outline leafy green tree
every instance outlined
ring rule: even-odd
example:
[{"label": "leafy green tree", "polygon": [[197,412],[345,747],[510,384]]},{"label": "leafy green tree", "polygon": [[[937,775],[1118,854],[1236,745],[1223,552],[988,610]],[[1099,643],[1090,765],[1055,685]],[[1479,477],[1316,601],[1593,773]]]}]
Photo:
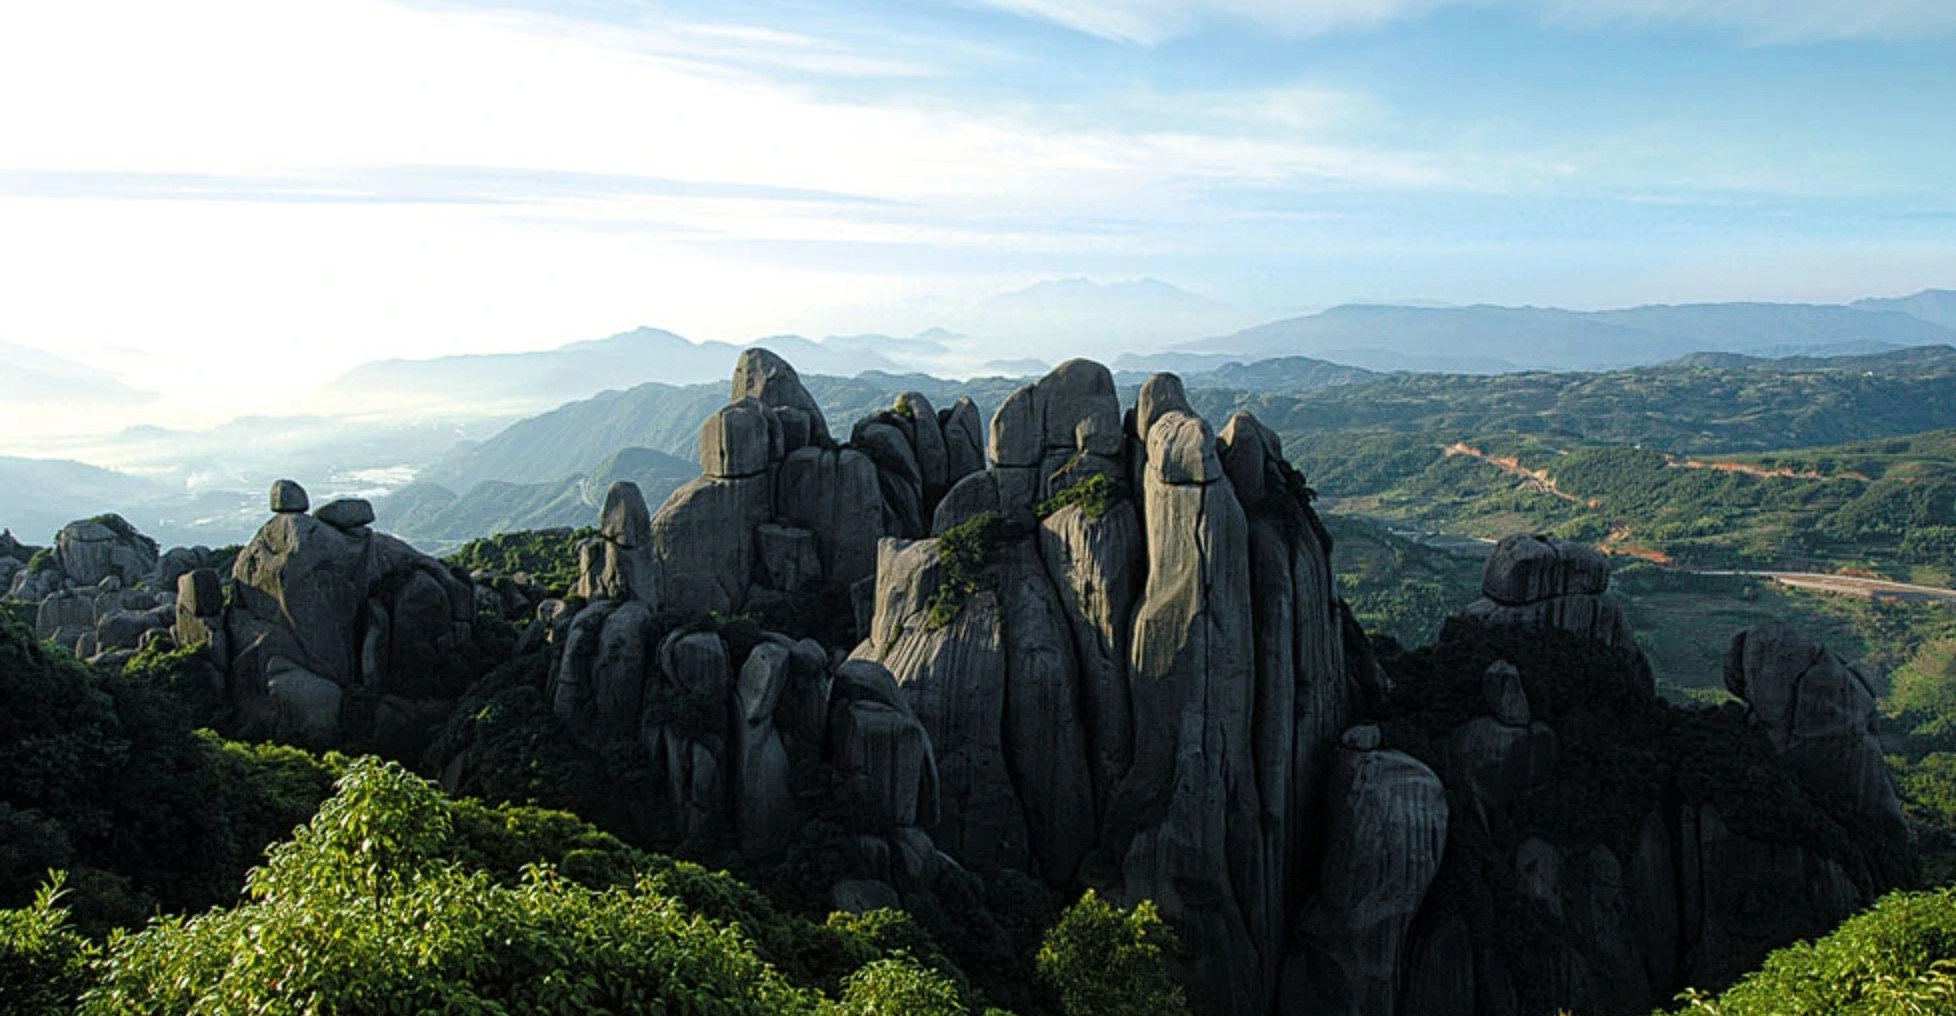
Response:
[{"label": "leafy green tree", "polygon": [[1817,941],[1799,943],[1774,952],[1761,967],[1718,996],[1690,990],[1680,996],[1679,1016],[1769,1016],[1797,1013],[1808,1016],[1923,1016],[1956,1012],[1956,887],[1934,891],[1891,894]]},{"label": "leafy green tree", "polygon": [[850,976],[846,982],[842,1000],[842,1011],[850,1016],[965,1016],[967,1010],[961,1002],[956,986],[946,977],[918,966],[905,955],[870,962]]},{"label": "leafy green tree", "polygon": [[1090,888],[1077,903],[1067,909],[1048,933],[1036,959],[1040,973],[1057,988],[1066,1016],[1172,1016],[1189,1012],[1184,993],[1171,971],[1178,941],[1151,901],[1142,900],[1131,909],[1116,908]]},{"label": "leafy green tree", "polygon": [[15,1016],[47,1016],[71,1012],[75,1001],[87,983],[89,964],[99,950],[71,925],[67,908],[58,904],[64,895],[65,872],[53,872],[27,908],[0,911],[0,1011]]},{"label": "leafy green tree", "polygon": [[742,931],[695,913],[646,875],[632,885],[595,889],[571,881],[547,865],[530,865],[512,885],[443,857],[455,834],[454,808],[432,785],[393,764],[365,758],[353,764],[312,823],[273,850],[266,865],[252,873],[246,904],[190,918],[159,918],[139,934],[112,937],[102,980],[83,1000],[86,1014],[226,1012],[281,1013],[394,1013],[463,1012],[815,1014],[825,1005],[820,993],[796,986],[762,959]]}]

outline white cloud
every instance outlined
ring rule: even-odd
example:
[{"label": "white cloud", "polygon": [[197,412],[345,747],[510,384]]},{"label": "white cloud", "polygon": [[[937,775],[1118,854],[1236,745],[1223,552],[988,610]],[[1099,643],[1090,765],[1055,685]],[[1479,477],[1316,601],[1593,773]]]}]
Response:
[{"label": "white cloud", "polygon": [[[1294,88],[1188,97],[1180,118],[1111,118],[1087,107],[968,108],[896,95],[876,102],[829,99],[754,70],[746,51],[767,51],[783,62],[866,70],[846,48],[798,35],[726,25],[630,28],[352,0],[323,5],[233,0],[77,2],[0,8],[0,96],[0,164],[0,339],[62,349],[230,410],[262,409],[365,358],[543,346],[647,323],[710,339],[800,329],[834,311],[917,294],[918,273],[742,257],[746,249],[818,250],[824,245],[923,247],[1001,258],[1029,254],[1138,256],[1189,250],[1183,227],[1223,214],[1203,207],[1206,192],[1237,185],[1434,187],[1450,183],[1418,157],[1335,144],[1318,135],[1363,98]],[[132,345],[152,351],[145,360],[115,350]]]},{"label": "white cloud", "polygon": [[1586,26],[1614,23],[1693,26],[1733,32],[1748,42],[1761,44],[1798,43],[1844,39],[1899,39],[1956,32],[1956,4],[1945,0],[1188,0],[977,0],[986,5],[1051,22],[1103,38],[1152,46],[1216,23],[1247,23],[1299,38],[1344,29],[1361,29],[1417,17],[1444,7],[1514,7],[1555,24]]}]

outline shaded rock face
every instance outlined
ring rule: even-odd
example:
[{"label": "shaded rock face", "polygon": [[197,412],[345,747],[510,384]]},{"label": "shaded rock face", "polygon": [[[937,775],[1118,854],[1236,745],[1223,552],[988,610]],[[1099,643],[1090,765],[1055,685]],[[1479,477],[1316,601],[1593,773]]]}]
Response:
[{"label": "shaded rock face", "polygon": [[[1911,845],[1880,760],[1871,693],[1858,672],[1810,640],[1778,625],[1760,626],[1735,639],[1726,664],[1727,687],[1747,701],[1745,710],[1677,709],[1657,700],[1644,657],[1606,626],[1546,624],[1543,615],[1492,614],[1599,596],[1608,580],[1607,562],[1582,550],[1523,538],[1518,576],[1491,564],[1486,598],[1447,628],[1438,644],[1388,660],[1395,687],[1381,711],[1379,734],[1353,738],[1354,748],[1401,751],[1431,770],[1444,790],[1446,849],[1411,922],[1365,923],[1330,918],[1324,903],[1311,904],[1281,991],[1290,1012],[1521,1014],[1567,1009],[1607,1014],[1647,1012],[1689,984],[1722,984],[1758,963],[1772,949],[1823,931],[1909,877]],[[1330,872],[1354,870],[1338,858],[1338,829],[1363,796],[1334,791],[1324,891],[1339,891]],[[1341,938],[1320,928],[1373,936],[1354,959],[1341,956]],[[1409,865],[1424,854],[1374,858],[1380,866]],[[1418,838],[1388,837],[1397,855]],[[1398,966],[1366,966],[1362,960],[1386,956]]]},{"label": "shaded rock face", "polygon": [[1751,719],[1766,735],[1776,752],[1804,785],[1841,801],[1858,826],[1869,827],[1882,839],[1906,838],[1906,823],[1883,755],[1878,728],[1877,697],[1865,673],[1801,632],[1781,623],[1766,623],[1736,634],[1724,660],[1724,682],[1729,691],[1747,702]]},{"label": "shaded rock face", "polygon": [[[71,522],[60,530],[53,545],[45,549],[23,547],[8,533],[0,534],[0,580],[8,584],[8,598],[34,605],[36,633],[91,661],[116,667],[133,655],[135,650],[172,627],[174,578],[167,584],[160,580],[167,555],[159,555],[156,543],[115,514]],[[195,552],[180,550],[171,552],[179,560]]]},{"label": "shaded rock face", "polygon": [[651,514],[637,485],[627,481],[614,482],[607,490],[602,507],[598,535],[580,544],[580,577],[571,592],[590,599],[633,599],[657,605],[661,590],[661,574],[653,549]]},{"label": "shaded rock face", "polygon": [[1195,944],[1197,992],[1220,1009],[1269,1010],[1294,902],[1316,883],[1314,828],[1336,737],[1350,722],[1358,695],[1328,566],[1329,543],[1274,435],[1243,414],[1220,437],[1190,410],[1177,380],[1166,374],[1144,386],[1140,411],[1124,414],[1105,367],[1073,360],[1009,397],[993,417],[987,444],[992,465],[952,484],[935,511],[929,540],[886,539],[879,553],[873,623],[853,657],[887,665],[933,738],[944,806],[932,836],[958,860],[981,869],[1023,868],[1064,889],[1090,883],[1121,899],[1153,898]]},{"label": "shaded rock face", "polygon": [[[476,601],[473,585],[437,560],[360,522],[343,528],[296,510],[279,510],[238,554],[230,576],[231,598],[227,604],[214,572],[199,568],[179,577],[173,629],[178,644],[211,643],[213,660],[225,674],[229,697],[246,718],[246,732],[326,744],[335,730],[324,715],[351,694],[440,700],[459,690],[441,677],[467,678],[465,661],[472,646]],[[285,490],[282,496],[288,506],[304,501],[304,491]],[[362,516],[356,509],[344,509],[343,522]],[[339,691],[339,698],[325,693],[325,684]]]},{"label": "shaded rock face", "polygon": [[1379,748],[1376,728],[1360,728],[1339,752],[1327,789],[1335,804],[1326,832],[1325,868],[1342,876],[1326,880],[1303,912],[1295,955],[1286,967],[1281,1012],[1304,1014],[1335,1012],[1387,1016],[1403,1011],[1425,1012],[1401,1006],[1401,970],[1405,965],[1409,931],[1439,871],[1446,842],[1448,809],[1446,789],[1431,769],[1409,755]]},{"label": "shaded rock face", "polygon": [[376,516],[373,505],[365,499],[339,499],[322,506],[314,513],[314,517],[342,530],[349,530],[374,523]]},{"label": "shaded rock face", "polygon": [[6,585],[6,598],[35,604],[66,588],[97,587],[110,580],[120,589],[150,583],[158,569],[159,551],[156,543],[115,514],[67,523],[58,533],[52,546],[44,549],[24,547],[7,531],[0,540],[0,584]]},{"label": "shaded rock face", "polygon": [[658,834],[684,845],[734,844],[753,857],[777,856],[819,812],[849,814],[858,834],[843,862],[843,882],[878,887],[866,896],[839,884],[838,900],[896,899],[958,869],[919,828],[939,815],[939,784],[931,739],[886,668],[866,661],[834,663],[819,642],[766,632],[750,643],[706,628],[692,628],[635,600],[599,600],[560,622],[552,636],[556,646],[545,696],[573,736],[594,749],[641,754],[645,799],[628,803]]},{"label": "shaded rock face", "polygon": [[288,479],[280,479],[273,483],[269,491],[269,510],[274,513],[303,513],[308,511],[310,507],[309,496],[303,487],[295,481]]},{"label": "shaded rock face", "polygon": [[154,541],[142,535],[118,516],[105,516],[101,519],[72,522],[58,532],[54,548],[55,557],[61,572],[77,585],[95,585],[105,578],[114,577],[127,587],[148,580],[157,569],[158,549]]}]

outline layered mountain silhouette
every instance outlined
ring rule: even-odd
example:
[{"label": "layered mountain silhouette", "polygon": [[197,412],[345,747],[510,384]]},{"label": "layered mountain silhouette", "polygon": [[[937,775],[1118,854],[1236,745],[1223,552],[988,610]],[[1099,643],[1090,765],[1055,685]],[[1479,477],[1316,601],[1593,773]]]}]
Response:
[{"label": "layered mountain silhouette", "polygon": [[1717,351],[1769,356],[1863,353],[1956,341],[1953,327],[1895,309],[1770,303],[1720,303],[1584,312],[1550,308],[1486,306],[1435,308],[1349,305],[1181,345],[1181,351],[1254,359],[1300,354],[1370,369],[1489,373],[1519,370],[1593,370],[1653,363],[1696,352]]}]

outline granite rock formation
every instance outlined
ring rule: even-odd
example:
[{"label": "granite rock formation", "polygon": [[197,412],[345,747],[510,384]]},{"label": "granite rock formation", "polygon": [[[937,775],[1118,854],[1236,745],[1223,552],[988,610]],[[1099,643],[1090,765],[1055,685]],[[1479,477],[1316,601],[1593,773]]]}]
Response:
[{"label": "granite rock formation", "polygon": [[859,421],[846,444],[836,445],[821,411],[786,361],[763,349],[748,349],[736,364],[730,402],[706,422],[700,437],[701,476],[675,492],[650,519],[651,548],[661,567],[658,592],[634,591],[638,598],[691,610],[729,612],[781,603],[825,584],[847,590],[873,577],[877,540],[886,535],[923,536],[943,492],[977,464],[973,409],[967,401],[938,413],[921,394],[903,394],[893,408]]},{"label": "granite rock formation", "polygon": [[1592,547],[1541,535],[1512,535],[1499,541],[1484,567],[1483,598],[1468,606],[1462,616],[1485,625],[1538,630],[1557,629],[1571,632],[1606,645],[1630,647],[1636,645],[1623,606],[1605,596],[1610,570],[1606,557]]},{"label": "granite rock formation", "polygon": [[[1733,641],[1726,682],[1746,710],[1677,709],[1657,700],[1647,664],[1607,596],[1608,561],[1586,548],[1534,537],[1510,537],[1489,558],[1482,599],[1464,610],[1435,645],[1387,662],[1396,680],[1381,723],[1381,747],[1405,752],[1436,775],[1445,795],[1446,851],[1414,919],[1361,932],[1360,922],[1317,919],[1323,903],[1312,903],[1284,985],[1290,1012],[1521,1014],[1569,1009],[1597,1013],[1646,1012],[1686,984],[1723,984],[1787,941],[1823,931],[1908,877],[1910,844],[1874,738],[1873,698],[1860,674],[1815,644],[1777,625],[1754,629]],[[1333,819],[1324,886],[1337,886],[1339,821],[1358,801],[1345,794]],[[1338,938],[1316,929],[1339,928],[1369,936],[1359,956],[1341,958]],[[1419,838],[1384,837],[1407,856],[1375,863],[1420,868]],[[1397,973],[1359,961],[1396,956]]]},{"label": "granite rock formation", "polygon": [[1291,911],[1316,876],[1304,864],[1333,750],[1368,680],[1344,648],[1341,609],[1331,587],[1328,538],[1312,513],[1302,479],[1284,462],[1276,436],[1243,413],[1219,437],[1192,412],[1176,378],[1165,374],[1144,385],[1137,410],[1123,412],[1110,374],[1098,364],[1072,360],[1008,398],[990,423],[988,468],[957,480],[935,510],[929,539],[886,538],[879,551],[873,621],[854,657],[888,665],[933,737],[945,805],[932,834],[950,854],[982,870],[1020,867],[1061,888],[1092,883],[1117,898],[1151,898],[1201,946],[1195,956],[1200,993],[1225,1008],[1261,1011],[1269,1007]]},{"label": "granite rock formation", "polygon": [[[724,628],[697,611],[658,609],[660,597],[686,596],[694,587],[661,585],[672,559],[631,553],[650,545],[652,523],[635,488],[626,483],[608,495],[598,548],[587,547],[579,586],[598,596],[574,612],[559,601],[543,601],[534,624],[551,656],[545,699],[571,736],[590,749],[637,754],[648,774],[640,798],[623,809],[648,818],[658,834],[682,844],[732,844],[749,856],[776,856],[820,813],[848,813],[854,835],[844,846],[841,875],[829,889],[832,905],[846,910],[899,905],[909,895],[967,875],[938,849],[921,827],[939,817],[938,774],[930,737],[886,668],[833,655],[818,641],[738,626]],[[468,776],[459,764],[444,776],[452,786],[465,786]],[[816,433],[820,415],[794,423]]]},{"label": "granite rock formation", "polygon": [[[111,514],[69,523],[57,533],[54,544],[43,553],[34,554],[13,570],[7,597],[36,603],[63,589],[99,586],[105,579],[113,579],[120,587],[133,587],[152,578],[159,562],[157,543],[141,533],[120,516]],[[0,546],[0,555],[10,550],[17,554],[24,549],[8,535],[6,546]]]},{"label": "granite rock formation", "polygon": [[208,643],[212,662],[222,674],[227,698],[243,718],[240,730],[311,744],[332,744],[341,736],[341,706],[355,700],[376,705],[380,714],[434,716],[459,688],[472,645],[477,594],[467,577],[393,537],[372,531],[373,509],[365,501],[334,501],[309,516],[307,492],[296,482],[281,479],[270,491],[271,517],[237,556],[226,587],[208,568],[179,574],[173,607],[174,638],[180,644]]}]

